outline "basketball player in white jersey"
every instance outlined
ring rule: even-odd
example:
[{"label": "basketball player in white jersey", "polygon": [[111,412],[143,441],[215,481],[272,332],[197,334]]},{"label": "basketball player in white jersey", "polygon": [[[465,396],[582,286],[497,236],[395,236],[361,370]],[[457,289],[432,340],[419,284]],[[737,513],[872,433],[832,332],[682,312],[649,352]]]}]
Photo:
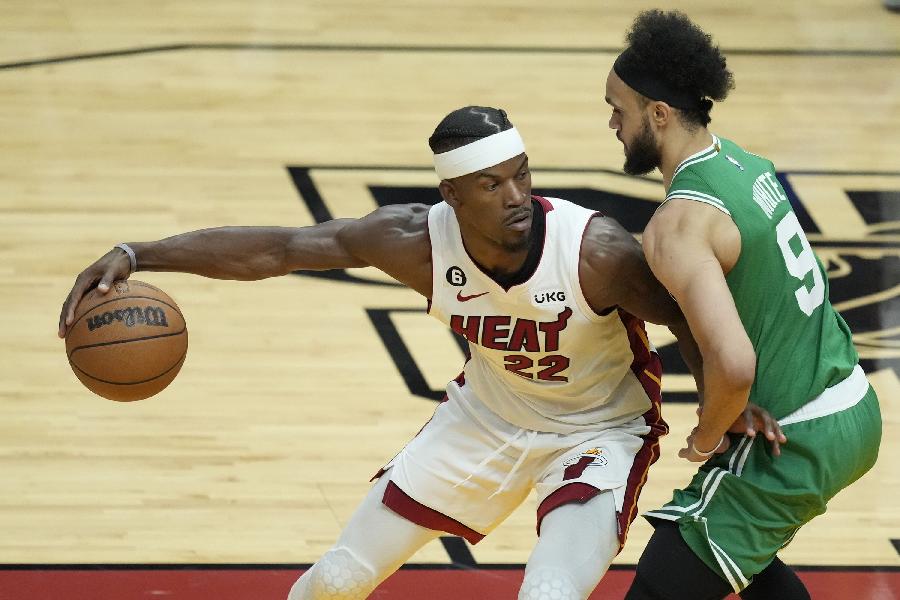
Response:
[{"label": "basketball player in white jersey", "polygon": [[[121,244],[80,274],[61,312],[59,334],[64,335],[79,299],[97,283],[102,292],[136,270],[177,271],[224,279],[260,279],[303,270],[375,266],[426,297],[430,313],[468,340],[471,356],[459,377],[447,385],[447,397],[421,432],[385,467],[335,545],[294,584],[289,599],[363,599],[421,547],[446,531],[476,543],[500,524],[531,492],[536,489],[538,541],[529,559],[519,598],[584,599],[591,593],[624,542],[648,468],[659,456],[658,438],[668,430],[659,413],[661,364],[645,333],[643,319],[670,326],[694,375],[699,375],[699,354],[676,304],[650,273],[638,242],[614,220],[560,199],[534,197],[523,141],[502,110],[468,106],[445,117],[429,140],[444,202],[434,205],[395,205],[381,208],[360,219],[339,219],[306,228],[224,228],[187,233],[156,242]],[[767,416],[747,410],[746,418],[759,421]]]}]

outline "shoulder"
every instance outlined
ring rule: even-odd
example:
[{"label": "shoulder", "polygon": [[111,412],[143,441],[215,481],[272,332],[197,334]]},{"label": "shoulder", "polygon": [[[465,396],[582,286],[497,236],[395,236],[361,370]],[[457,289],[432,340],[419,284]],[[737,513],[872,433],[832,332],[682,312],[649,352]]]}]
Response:
[{"label": "shoulder", "polygon": [[667,241],[679,240],[692,237],[697,238],[705,238],[710,226],[716,219],[718,212],[706,203],[698,202],[691,198],[683,196],[673,196],[663,203],[652,216],[645,229],[642,238],[643,247],[649,258],[660,245]]},{"label": "shoulder", "polygon": [[665,232],[672,234],[679,232],[697,233],[707,231],[714,226],[730,226],[732,217],[728,202],[723,199],[732,183],[724,185],[722,177],[742,167],[728,164],[728,146],[724,145],[717,155],[709,159],[681,167],[675,174],[666,192],[665,200],[653,215],[644,233],[645,246],[648,239],[652,240],[656,235]]},{"label": "shoulder", "polygon": [[365,242],[375,242],[378,235],[383,240],[389,240],[427,238],[429,205],[421,204],[400,204],[381,207],[354,222],[341,231],[348,238],[362,237]]},{"label": "shoulder", "polygon": [[339,232],[340,242],[354,255],[391,276],[425,296],[431,297],[431,244],[428,233],[428,220],[429,206],[424,204],[402,204],[382,207],[360,219],[354,220]]},{"label": "shoulder", "polygon": [[669,323],[676,319],[670,300],[651,272],[641,245],[633,235],[613,219],[606,217],[595,217],[590,223],[583,241],[579,272],[582,289],[589,306],[599,314],[605,314],[610,307],[618,306],[642,319],[658,323]]},{"label": "shoulder", "polygon": [[396,204],[378,208],[363,219],[390,228],[394,228],[408,233],[412,233],[427,228],[428,214],[431,207],[425,204]]},{"label": "shoulder", "polygon": [[673,263],[673,257],[682,256],[688,249],[703,255],[711,254],[715,256],[723,270],[727,273],[737,261],[741,248],[741,235],[731,216],[709,202],[699,202],[689,198],[677,197],[667,201],[656,211],[645,229],[642,239],[643,249],[649,263],[654,269],[663,264],[678,265],[677,258]]},{"label": "shoulder", "polygon": [[606,278],[612,277],[630,264],[643,261],[643,255],[640,245],[634,236],[623,227],[614,219],[606,216],[596,215],[589,222],[582,240],[581,253],[581,267],[596,275],[602,275]]},{"label": "shoulder", "polygon": [[430,260],[431,244],[428,231],[428,219],[429,205],[421,204],[404,204],[381,207],[361,218],[352,221],[338,232],[339,241],[357,256],[365,259],[374,266],[382,267],[389,258],[391,262],[426,261]]},{"label": "shoulder", "polygon": [[697,165],[692,165],[685,168],[674,176],[664,201],[676,198],[682,198],[710,204],[727,213],[724,202],[718,197],[718,193],[710,181],[711,173],[706,172]]}]

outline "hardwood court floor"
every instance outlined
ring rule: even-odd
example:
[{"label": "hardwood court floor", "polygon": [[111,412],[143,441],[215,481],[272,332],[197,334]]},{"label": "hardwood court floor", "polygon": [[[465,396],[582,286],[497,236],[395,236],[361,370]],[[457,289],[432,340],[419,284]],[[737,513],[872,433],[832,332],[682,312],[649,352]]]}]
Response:
[{"label": "hardwood court floor", "polygon": [[[59,305],[78,271],[117,242],[155,239],[191,229],[230,224],[308,225],[332,217],[361,216],[382,202],[431,201],[436,183],[425,141],[444,113],[470,103],[505,107],[527,142],[537,190],[604,209],[638,234],[662,193],[658,180],[623,177],[621,148],[608,128],[602,86],[629,22],[649,2],[377,2],[83,2],[6,0],[0,26],[0,467],[0,564],[12,565],[309,564],[330,546],[367,488],[367,480],[431,415],[434,397],[463,364],[458,346],[442,327],[422,314],[423,299],[369,270],[318,277],[299,275],[255,283],[221,282],[174,274],[140,273],[178,300],[190,329],[190,349],[183,371],[167,391],[145,402],[121,405],[90,395],[72,375],[55,331]],[[864,365],[881,397],[885,423],[880,461],[871,472],[831,502],[828,513],[803,530],[782,556],[794,566],[868,568],[889,578],[859,593],[889,599],[898,562],[900,472],[895,461],[900,422],[900,18],[873,1],[764,1],[741,5],[706,0],[679,4],[721,43],[738,83],[731,97],[713,111],[713,131],[775,161],[813,244],[832,274],[832,300],[852,326]],[[644,509],[658,504],[692,472],[675,454],[693,421],[689,384],[665,331],[650,332],[667,359],[665,416],[672,427],[641,500]],[[534,504],[529,502],[475,548],[434,542],[412,558],[414,564],[522,565],[534,541]],[[639,518],[616,565],[634,565],[651,531]],[[31,599],[9,592],[15,570],[0,571],[0,598]]]}]

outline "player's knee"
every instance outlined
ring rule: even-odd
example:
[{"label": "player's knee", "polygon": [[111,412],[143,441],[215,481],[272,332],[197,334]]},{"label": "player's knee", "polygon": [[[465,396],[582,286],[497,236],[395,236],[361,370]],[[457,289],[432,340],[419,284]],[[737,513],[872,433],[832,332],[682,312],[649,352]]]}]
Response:
[{"label": "player's knee", "polygon": [[552,567],[541,567],[530,571],[527,571],[518,595],[518,600],[582,600],[588,597],[592,590],[580,590],[571,576],[563,569]]},{"label": "player's knee", "polygon": [[364,600],[374,589],[378,582],[375,572],[369,567],[361,562],[345,547],[330,550],[303,575],[294,585],[289,593],[288,600]]}]

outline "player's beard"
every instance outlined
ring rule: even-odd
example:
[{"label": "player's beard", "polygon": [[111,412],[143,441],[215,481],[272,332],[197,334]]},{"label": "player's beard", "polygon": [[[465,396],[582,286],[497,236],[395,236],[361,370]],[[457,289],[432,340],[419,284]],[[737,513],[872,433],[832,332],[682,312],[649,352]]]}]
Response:
[{"label": "player's beard", "polygon": [[661,154],[650,126],[649,120],[645,115],[643,119],[642,128],[631,142],[625,153],[625,161],[623,169],[626,174],[633,175],[643,175],[649,173],[659,166],[661,159]]},{"label": "player's beard", "polygon": [[[536,223],[535,218],[535,211],[540,209],[535,206],[534,201],[531,201],[530,212],[531,220],[529,228],[517,235],[515,234],[501,237],[500,245],[505,251],[513,253],[521,251],[530,248]],[[516,211],[516,218],[522,215],[522,211]]]},{"label": "player's beard", "polygon": [[532,233],[530,229],[526,234],[515,240],[505,240],[502,244],[503,249],[508,252],[518,252],[530,248]]}]

